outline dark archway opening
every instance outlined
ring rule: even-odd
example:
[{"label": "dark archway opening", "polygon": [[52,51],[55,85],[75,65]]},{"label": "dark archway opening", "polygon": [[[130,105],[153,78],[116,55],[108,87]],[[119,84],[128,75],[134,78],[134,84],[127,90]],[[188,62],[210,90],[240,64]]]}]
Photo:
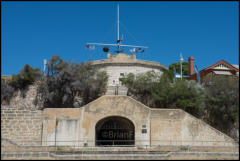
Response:
[{"label": "dark archway opening", "polygon": [[115,117],[111,117],[105,118],[101,120],[97,123],[95,128],[96,132],[96,142],[96,146],[132,146],[130,145],[134,146],[135,139],[135,129],[134,124],[128,119],[123,117],[113,116]]}]

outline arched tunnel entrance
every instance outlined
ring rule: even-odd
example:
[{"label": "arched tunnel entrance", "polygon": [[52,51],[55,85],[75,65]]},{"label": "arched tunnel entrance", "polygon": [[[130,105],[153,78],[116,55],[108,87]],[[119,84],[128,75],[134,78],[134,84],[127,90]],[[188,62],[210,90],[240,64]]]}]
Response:
[{"label": "arched tunnel entrance", "polygon": [[98,146],[122,146],[126,145],[127,146],[134,145],[135,139],[135,128],[133,123],[129,119],[122,117],[116,116],[112,116],[114,117],[108,117],[101,120],[97,122],[95,129],[96,133],[95,138],[95,145]]}]

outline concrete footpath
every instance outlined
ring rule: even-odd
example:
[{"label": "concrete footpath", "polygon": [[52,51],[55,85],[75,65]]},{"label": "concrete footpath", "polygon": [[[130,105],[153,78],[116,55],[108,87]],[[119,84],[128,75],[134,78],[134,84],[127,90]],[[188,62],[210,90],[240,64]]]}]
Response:
[{"label": "concrete footpath", "polygon": [[142,152],[136,151],[137,152],[120,151],[122,152],[114,151],[115,152],[111,151],[100,152],[100,153],[96,151],[90,151],[66,152],[62,151],[60,152],[5,152],[1,153],[1,159],[7,160],[11,160],[15,159],[20,160],[24,159],[33,160],[31,159],[38,160],[65,160],[63,159],[70,160],[76,160],[74,159],[81,160],[177,160],[181,159],[188,160],[196,159],[203,160],[205,159],[210,160],[238,160],[239,158],[239,152],[155,152],[146,152],[140,151]]}]

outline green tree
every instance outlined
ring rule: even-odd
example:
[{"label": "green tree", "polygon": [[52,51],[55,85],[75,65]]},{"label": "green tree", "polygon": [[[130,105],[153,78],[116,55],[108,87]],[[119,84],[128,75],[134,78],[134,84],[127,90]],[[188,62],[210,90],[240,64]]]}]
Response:
[{"label": "green tree", "polygon": [[[164,71],[164,75],[167,76],[170,81],[173,82],[174,74],[174,67],[176,71],[176,73],[180,73],[179,74],[181,73],[180,67],[180,63],[178,62],[174,63],[173,63],[169,65],[169,70]],[[185,75],[189,75],[189,69],[188,62],[183,62],[182,65],[182,74]],[[182,78],[186,80],[186,78],[184,77]]]},{"label": "green tree", "polygon": [[129,73],[129,74],[119,79],[122,83],[124,85],[128,88],[128,95],[130,95],[132,96],[143,103],[148,106],[153,106],[153,102],[151,97],[151,93],[153,86],[153,82],[156,82],[160,77],[160,75],[159,74],[154,72],[155,71],[148,71],[147,73],[134,75],[133,73]]},{"label": "green tree", "polygon": [[208,123],[220,130],[228,134],[230,134],[232,128],[238,128],[239,130],[239,127],[234,127],[234,125],[238,124],[239,118],[239,77],[227,76],[221,76],[217,75],[217,76],[210,77],[206,77],[203,81],[205,85],[206,91],[206,116],[205,118]]},{"label": "green tree", "polygon": [[156,108],[179,108],[184,110],[195,116],[204,120],[214,127],[227,134],[231,136],[236,140],[239,140],[239,137],[236,131],[238,131],[239,127],[239,77],[227,76],[220,76],[206,77],[202,85],[199,84],[194,81],[177,80],[174,84],[166,71],[160,76],[152,71],[147,73],[136,75],[131,73],[120,79],[123,85],[125,85],[128,89],[128,94],[144,104]]},{"label": "green tree", "polygon": [[41,82],[38,88],[38,94],[36,99],[36,103],[40,101],[44,101],[44,107],[74,107],[74,102],[76,97],[80,97],[82,100],[81,106],[82,105],[86,104],[104,94],[106,90],[107,79],[108,79],[106,72],[102,72],[97,70],[89,63],[83,63],[79,64],[70,62],[68,63],[64,61],[58,56],[53,56],[47,65],[47,75]]},{"label": "green tree", "polygon": [[175,84],[169,79],[168,74],[164,73],[162,76],[158,74],[153,71],[149,71],[149,72],[141,74],[135,75],[131,73],[120,79],[123,85],[125,85],[128,89],[128,94],[131,95],[144,104],[152,107],[159,108],[180,108],[196,116],[202,116],[205,105],[204,107],[204,90],[202,86],[193,81],[179,80]]},{"label": "green tree", "polygon": [[12,97],[14,93],[14,91],[13,87],[8,84],[8,83],[1,79],[1,104],[9,104],[9,102]]},{"label": "green tree", "polygon": [[19,74],[15,75],[15,74],[13,75],[11,80],[9,84],[15,88],[16,89],[25,89],[27,86],[40,79],[42,75],[42,73],[39,68],[35,68],[35,69],[30,66],[31,65],[26,64],[22,70],[21,70]]},{"label": "green tree", "polygon": [[[174,68],[176,69],[176,73],[181,73],[180,64],[179,62],[175,62],[177,63],[172,63],[174,64],[169,65],[169,70],[172,71],[173,71],[173,67]],[[185,75],[189,75],[189,67],[188,62],[182,62],[182,74]]]}]

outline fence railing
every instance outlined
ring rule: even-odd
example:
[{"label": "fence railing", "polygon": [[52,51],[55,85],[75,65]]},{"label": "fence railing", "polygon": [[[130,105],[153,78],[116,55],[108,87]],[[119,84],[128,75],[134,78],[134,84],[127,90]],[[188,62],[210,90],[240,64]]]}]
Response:
[{"label": "fence railing", "polygon": [[239,143],[237,142],[225,141],[203,141],[199,140],[195,141],[189,140],[150,140],[152,141],[146,140],[82,140],[60,141],[49,141],[17,140],[12,140],[4,138],[2,138],[1,141],[1,146],[4,147],[29,147],[27,146],[34,147],[86,147],[144,147],[148,148],[161,147],[177,147],[181,146],[202,147],[239,147]]}]

